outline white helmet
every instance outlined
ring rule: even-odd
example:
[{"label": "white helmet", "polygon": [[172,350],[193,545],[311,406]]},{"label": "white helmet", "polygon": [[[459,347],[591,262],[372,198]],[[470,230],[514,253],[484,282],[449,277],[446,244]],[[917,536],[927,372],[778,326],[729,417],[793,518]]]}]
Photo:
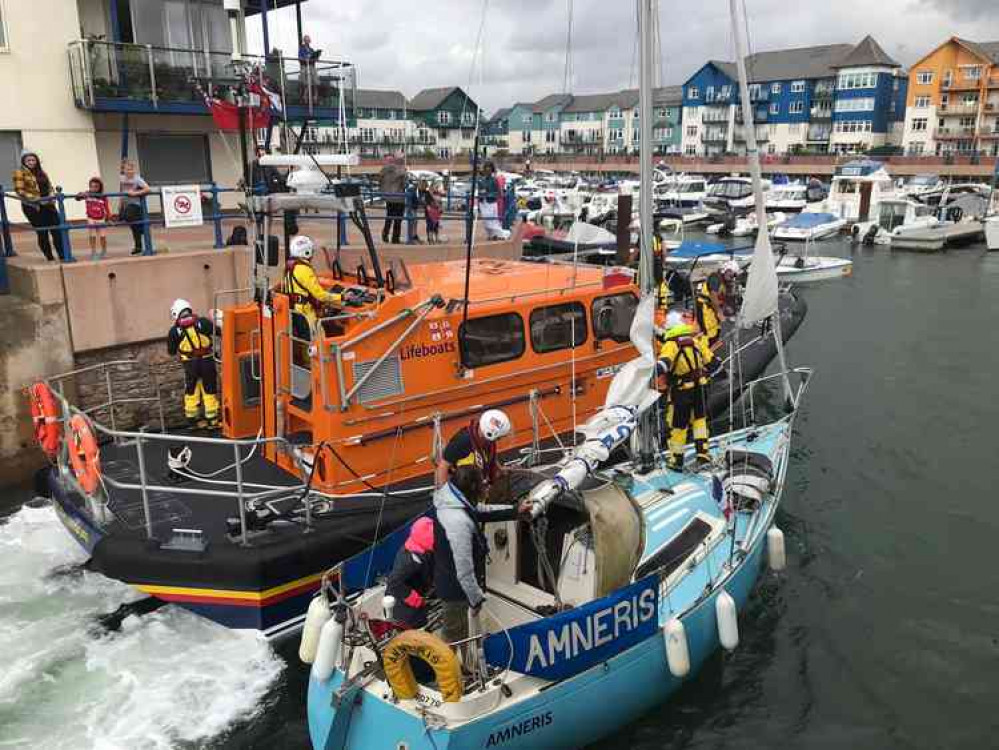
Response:
[{"label": "white helmet", "polygon": [[192,304],[188,301],[179,297],[173,303],[170,310],[171,318],[172,320],[176,321],[185,310],[193,310]]},{"label": "white helmet", "polygon": [[666,318],[666,328],[669,329],[684,324],[685,321],[681,312],[674,310],[669,312]]},{"label": "white helmet", "polygon": [[303,235],[297,235],[291,239],[289,247],[289,253],[291,257],[300,259],[309,260],[313,257],[314,249],[314,244],[310,237]]},{"label": "white helmet", "polygon": [[513,428],[510,420],[506,413],[501,410],[495,409],[486,410],[480,417],[479,422],[479,430],[481,435],[490,442],[494,442],[509,434]]},{"label": "white helmet", "polygon": [[734,260],[729,260],[722,265],[721,270],[723,274],[729,273],[737,277],[741,272],[741,268],[738,262]]}]

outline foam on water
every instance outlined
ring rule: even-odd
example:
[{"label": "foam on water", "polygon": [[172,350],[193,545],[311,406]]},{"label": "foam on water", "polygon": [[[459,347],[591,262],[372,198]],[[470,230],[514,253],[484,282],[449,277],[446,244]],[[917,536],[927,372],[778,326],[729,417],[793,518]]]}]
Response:
[{"label": "foam on water", "polygon": [[170,605],[144,617],[127,616],[119,632],[102,631],[93,619],[142,596],[128,586],[80,568],[87,557],[62,526],[51,507],[23,508],[0,524],[0,682],[0,748],[126,750],[154,750],[201,745],[264,709],[265,697],[278,680],[283,664],[263,637],[253,633],[229,630]]}]

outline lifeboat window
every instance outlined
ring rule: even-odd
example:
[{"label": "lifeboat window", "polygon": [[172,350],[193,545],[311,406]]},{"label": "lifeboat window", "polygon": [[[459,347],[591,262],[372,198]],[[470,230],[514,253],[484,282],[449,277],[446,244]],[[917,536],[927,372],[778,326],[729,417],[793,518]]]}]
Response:
[{"label": "lifeboat window", "polygon": [[538,308],[532,311],[530,317],[531,340],[533,349],[540,354],[578,346],[586,342],[587,334],[587,325],[584,305],[577,302],[572,302]]},{"label": "lifeboat window", "polygon": [[464,367],[471,368],[513,360],[522,356],[525,350],[525,338],[523,321],[520,315],[515,312],[471,319],[461,326],[459,333],[461,360]]},{"label": "lifeboat window", "polygon": [[631,325],[638,305],[638,298],[632,293],[622,293],[613,295],[598,297],[593,301],[591,312],[593,322],[594,334],[597,340],[611,339],[619,343],[627,342],[629,338]]}]

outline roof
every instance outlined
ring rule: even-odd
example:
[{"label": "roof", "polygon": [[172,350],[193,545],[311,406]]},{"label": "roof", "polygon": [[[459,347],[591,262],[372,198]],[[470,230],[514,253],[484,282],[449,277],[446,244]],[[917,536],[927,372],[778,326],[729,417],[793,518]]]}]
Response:
[{"label": "roof", "polygon": [[407,106],[406,98],[400,91],[385,90],[363,89],[358,88],[355,93],[354,106],[360,108],[391,109],[404,110]]},{"label": "roof", "polygon": [[545,97],[533,104],[533,112],[538,113],[544,112],[555,107],[564,107],[572,101],[572,96],[568,94],[553,94]]},{"label": "roof", "polygon": [[[755,83],[788,80],[825,78],[834,77],[838,68],[873,65],[900,67],[877,43],[871,36],[866,36],[858,45],[842,44],[823,45],[761,52],[746,57],[748,80]],[[709,59],[709,63],[734,81],[738,80],[738,71],[735,62]]]},{"label": "roof", "polygon": [[975,42],[955,37],[955,40],[979,56],[989,60],[994,63],[999,63],[999,41],[985,42]]},{"label": "roof", "polygon": [[638,101],[638,93],[635,89],[606,93],[578,95],[573,96],[571,102],[563,111],[570,112],[594,112],[603,111],[615,106],[626,109],[636,106]]},{"label": "roof", "polygon": [[889,56],[877,42],[868,34],[846,55],[833,67],[840,68],[867,66],[877,66],[900,67],[902,66]]},{"label": "roof", "polygon": [[492,123],[508,117],[513,107],[506,107],[498,110],[490,116],[486,122],[488,123]]},{"label": "roof", "polygon": [[677,85],[675,86],[668,86],[654,89],[653,94],[653,100],[654,104],[671,104],[678,105],[682,103],[682,86]]},{"label": "roof", "polygon": [[475,107],[475,102],[456,86],[423,89],[412,98],[409,103],[409,109],[416,111],[428,111],[438,108],[452,93],[457,92],[466,97],[471,104]]}]

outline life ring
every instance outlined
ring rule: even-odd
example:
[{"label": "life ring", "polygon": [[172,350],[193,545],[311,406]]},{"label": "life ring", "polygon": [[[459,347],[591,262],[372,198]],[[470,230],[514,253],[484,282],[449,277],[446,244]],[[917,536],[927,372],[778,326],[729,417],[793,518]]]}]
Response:
[{"label": "life ring", "polygon": [[61,427],[59,411],[56,398],[47,384],[43,382],[38,382],[29,387],[28,392],[35,435],[36,440],[44,452],[51,458],[55,458],[58,451],[61,434]]},{"label": "life ring", "polygon": [[456,654],[446,643],[436,636],[421,630],[407,630],[394,637],[383,651],[383,660],[386,677],[395,695],[401,700],[417,698],[418,692],[418,685],[411,666],[411,657],[420,658],[434,670],[439,689],[445,702],[454,703],[461,701],[463,691],[460,665]]},{"label": "life ring", "polygon": [[100,482],[100,461],[98,445],[89,419],[82,414],[75,414],[69,421],[68,439],[69,457],[74,475],[83,490],[89,495],[94,494]]}]

